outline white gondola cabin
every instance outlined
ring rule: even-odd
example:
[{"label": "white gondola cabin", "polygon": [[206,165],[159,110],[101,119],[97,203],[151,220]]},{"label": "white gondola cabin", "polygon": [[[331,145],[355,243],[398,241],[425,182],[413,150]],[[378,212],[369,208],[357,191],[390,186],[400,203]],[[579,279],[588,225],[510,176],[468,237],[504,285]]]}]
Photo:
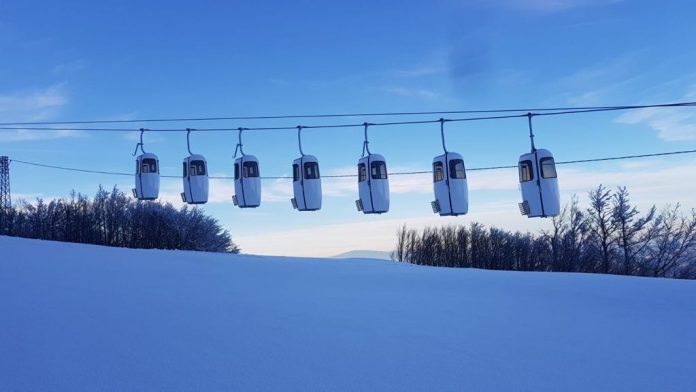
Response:
[{"label": "white gondola cabin", "polygon": [[322,201],[322,195],[321,180],[319,170],[319,166],[317,158],[311,155],[304,155],[293,161],[293,190],[294,196],[291,200],[293,207],[299,211],[316,211],[321,209]]},{"label": "white gondola cabin", "polygon": [[206,159],[201,155],[193,154],[183,159],[183,183],[184,191],[181,195],[183,201],[189,204],[203,204],[208,201],[209,185],[208,173]]},{"label": "white gondola cabin", "polygon": [[434,212],[438,213],[442,216],[454,216],[466,214],[468,211],[468,188],[465,167],[463,159],[460,154],[452,152],[446,152],[445,154],[438,156],[433,159],[433,181],[435,200],[431,204]]},{"label": "white gondola cabin", "polygon": [[258,160],[254,155],[243,155],[235,160],[234,168],[235,178],[234,182],[235,186],[235,194],[233,197],[234,204],[241,208],[254,208],[259,206],[261,201],[261,185]]},{"label": "white gondola cabin", "polygon": [[132,189],[134,197],[140,200],[154,200],[158,198],[160,183],[159,164],[157,156],[151,153],[143,153],[136,158],[135,188]]},{"label": "white gondola cabin", "polygon": [[520,188],[523,201],[519,205],[521,213],[530,217],[552,217],[560,214],[560,199],[556,168],[553,156],[550,151],[543,149],[536,149],[532,152],[521,156],[519,160],[519,174]]},{"label": "white gondola cabin", "polygon": [[357,208],[365,214],[378,214],[388,212],[390,200],[388,176],[386,162],[383,156],[371,153],[358,160],[358,172],[359,200],[356,201]]}]

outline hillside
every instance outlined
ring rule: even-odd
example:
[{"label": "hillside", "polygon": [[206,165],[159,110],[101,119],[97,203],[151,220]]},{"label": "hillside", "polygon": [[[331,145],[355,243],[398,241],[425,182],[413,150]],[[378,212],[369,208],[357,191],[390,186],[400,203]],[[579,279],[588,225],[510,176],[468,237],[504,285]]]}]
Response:
[{"label": "hillside", "polygon": [[301,391],[412,390],[423,391],[692,391],[696,382],[696,282],[612,276],[443,269],[405,265],[387,261],[283,258],[173,251],[133,250],[0,237],[0,391],[217,391],[266,390]]}]

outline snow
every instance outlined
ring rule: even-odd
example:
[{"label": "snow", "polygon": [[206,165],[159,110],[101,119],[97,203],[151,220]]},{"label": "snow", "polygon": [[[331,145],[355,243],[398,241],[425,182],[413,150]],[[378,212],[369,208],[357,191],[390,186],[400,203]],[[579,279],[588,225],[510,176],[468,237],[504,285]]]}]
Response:
[{"label": "snow", "polygon": [[288,258],[112,248],[0,237],[0,391],[316,391],[394,390],[411,391],[694,391],[696,387],[696,282],[597,275],[508,272],[420,267],[385,261]]}]

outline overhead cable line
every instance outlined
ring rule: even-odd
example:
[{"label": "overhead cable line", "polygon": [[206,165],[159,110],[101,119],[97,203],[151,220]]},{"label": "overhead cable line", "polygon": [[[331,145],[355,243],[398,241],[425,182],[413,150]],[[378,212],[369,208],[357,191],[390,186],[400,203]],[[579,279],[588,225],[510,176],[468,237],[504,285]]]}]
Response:
[{"label": "overhead cable line", "polygon": [[[416,125],[424,124],[437,123],[442,121],[449,122],[479,121],[486,120],[495,120],[525,117],[529,114],[518,114],[514,115],[490,116],[461,118],[429,120],[407,121],[372,123],[368,123],[372,126]],[[238,132],[239,130],[250,131],[297,130],[297,126],[279,126],[275,127],[239,127],[180,129],[162,129],[150,128],[147,132],[188,132],[190,130],[196,132]],[[0,127],[0,130],[9,131],[72,131],[105,132],[136,132],[136,129],[118,128],[83,128],[63,127],[59,128],[51,127]],[[304,129],[322,129],[364,127],[364,123],[352,123],[350,124],[338,124],[300,125]]]},{"label": "overhead cable line", "polygon": [[[577,108],[572,110],[535,112],[490,116],[484,116],[457,118],[424,120],[382,122],[370,122],[370,126],[416,125],[449,122],[460,122],[494,120],[509,119],[536,116],[551,116],[601,112],[642,109],[649,108],[680,107],[689,107],[696,106],[696,102],[681,102],[679,103],[646,105],[585,108]],[[147,131],[154,132],[237,132],[241,129],[247,131],[290,130],[297,130],[297,125],[292,126],[254,127],[227,127],[213,128],[151,129]],[[0,123],[0,130],[9,131],[83,131],[106,132],[133,132],[139,130],[123,128],[85,128],[63,127],[8,127],[9,123]],[[320,129],[364,127],[364,123],[333,124],[301,125],[302,129]]]},{"label": "overhead cable line", "polygon": [[[619,156],[576,160],[556,162],[557,165],[570,164],[590,163],[621,160],[655,157],[696,153],[696,150],[683,150],[676,151]],[[14,159],[10,159],[10,162],[18,163],[33,166],[59,170],[119,176],[126,176],[133,177],[132,173],[92,170],[75,168],[53,165],[32,162]],[[502,166],[495,166],[467,168],[467,171],[481,171],[518,168],[518,165],[504,165]],[[390,173],[390,175],[409,175],[432,174],[432,171],[409,171],[407,172],[400,172]],[[354,174],[340,174],[336,175],[324,175],[323,178],[345,178],[358,177]],[[266,176],[260,178],[265,180],[280,179],[293,179],[293,176]],[[233,180],[235,177],[227,176],[210,176],[209,179],[224,180]],[[160,177],[181,179],[182,176],[164,175]]]},{"label": "overhead cable line", "polygon": [[344,113],[334,114],[275,115],[247,116],[192,117],[182,118],[137,119],[121,120],[91,120],[57,121],[13,122],[2,122],[0,126],[50,125],[83,124],[114,124],[164,122],[189,122],[212,121],[255,120],[264,120],[316,118],[369,117],[396,116],[417,116],[434,115],[471,114],[515,113],[526,112],[539,112],[538,115],[545,115],[550,112],[557,112],[554,114],[569,114],[574,113],[608,111],[656,108],[695,106],[696,101],[690,102],[680,102],[656,104],[636,105],[602,106],[539,108],[472,110],[435,111],[407,112]]}]

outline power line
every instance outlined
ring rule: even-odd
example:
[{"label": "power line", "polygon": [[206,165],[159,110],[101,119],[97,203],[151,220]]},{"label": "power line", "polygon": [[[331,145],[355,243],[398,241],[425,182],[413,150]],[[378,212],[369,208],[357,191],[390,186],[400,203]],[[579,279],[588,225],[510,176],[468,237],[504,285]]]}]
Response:
[{"label": "power line", "polygon": [[[244,120],[263,120],[321,118],[371,117],[398,116],[448,115],[455,114],[482,114],[534,112],[538,115],[549,115],[593,112],[675,107],[696,106],[696,101],[690,102],[680,102],[656,104],[636,105],[602,106],[570,107],[505,109],[475,110],[435,111],[406,112],[345,113],[337,114],[276,115],[258,116],[231,116],[209,117],[169,118],[121,120],[87,120],[65,121],[17,122],[2,122],[0,126],[51,125],[82,124],[114,124],[137,123],[180,122],[221,121]],[[378,125],[388,125],[407,124],[403,122],[396,122],[392,123],[384,123]],[[463,119],[451,121],[465,121]],[[314,126],[323,128],[328,126]],[[349,127],[358,125],[345,125]],[[87,130],[98,130],[96,129],[83,129]]]},{"label": "power line", "polygon": [[[644,158],[666,156],[696,153],[696,150],[683,150],[677,151],[631,155],[586,159],[556,162],[557,165],[587,163]],[[121,176],[133,176],[133,173],[117,172],[83,169],[37,163],[14,159],[10,159],[10,162],[18,163],[33,166],[60,170],[87,173]],[[468,168],[467,171],[481,171],[517,168],[517,165],[505,165],[503,166],[495,166]],[[430,174],[432,171],[410,171],[408,172],[401,172],[389,173],[389,175],[407,175]],[[337,175],[324,175],[323,178],[348,178],[358,176],[354,174],[339,174]],[[292,176],[262,176],[261,179],[267,180],[276,179],[292,179]],[[210,176],[209,179],[220,180],[233,180],[235,177],[223,176]],[[162,175],[159,177],[181,179],[182,176]]]}]

